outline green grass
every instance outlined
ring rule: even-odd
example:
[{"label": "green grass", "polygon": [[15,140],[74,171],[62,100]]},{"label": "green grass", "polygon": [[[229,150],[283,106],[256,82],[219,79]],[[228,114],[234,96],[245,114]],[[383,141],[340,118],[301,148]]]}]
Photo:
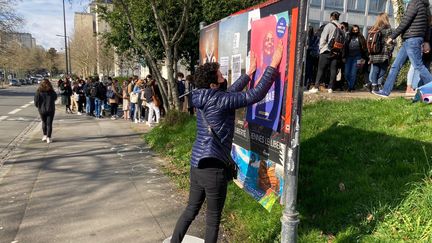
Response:
[{"label": "green grass", "polygon": [[[298,209],[300,213],[299,242],[323,242],[331,240],[337,242],[424,242],[431,241],[432,229],[432,172],[431,167],[432,143],[432,124],[431,107],[421,104],[414,104],[402,99],[382,100],[325,101],[304,106],[302,127],[298,199]],[[282,207],[278,205],[269,214],[249,196],[234,185],[230,185],[222,222],[230,238],[230,242],[279,242],[280,218]],[[174,118],[151,131],[145,139],[157,151],[170,158],[175,169],[169,169],[181,188],[187,190],[188,163],[192,144],[195,136],[195,119],[176,114]]]}]

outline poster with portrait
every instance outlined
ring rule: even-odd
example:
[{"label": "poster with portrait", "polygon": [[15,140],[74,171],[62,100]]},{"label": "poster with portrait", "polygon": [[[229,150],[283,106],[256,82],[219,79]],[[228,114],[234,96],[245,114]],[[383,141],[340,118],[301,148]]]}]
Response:
[{"label": "poster with portrait", "polygon": [[211,25],[207,26],[200,31],[200,44],[199,42],[200,50],[200,64],[215,62],[218,62],[218,55],[219,27],[219,22],[218,22]]},{"label": "poster with portrait", "polygon": [[[266,67],[270,63],[273,51],[278,40],[282,40],[284,47],[284,54],[277,79],[265,98],[253,106],[237,109],[235,115],[235,123],[233,144],[231,154],[239,167],[239,172],[236,184],[258,201],[265,208],[270,211],[273,205],[281,198],[284,181],[284,169],[294,168],[287,159],[293,98],[294,76],[297,71],[295,66],[298,11],[298,1],[286,0],[281,0],[276,2],[263,4],[228,17],[214,24],[207,26],[201,31],[200,46],[200,63],[217,59],[222,74],[230,86],[235,79],[249,70],[250,53],[254,52],[257,58],[257,70],[245,90],[255,87],[259,81]],[[217,31],[219,40],[210,42],[208,40],[213,39]],[[215,48],[212,43],[218,43]]]},{"label": "poster with portrait", "polygon": [[[282,40],[285,50],[287,47],[287,43],[289,28],[288,12],[284,12],[276,15],[272,15],[252,22],[251,43],[251,52],[255,53],[257,61],[257,69],[253,78],[250,84],[250,88],[255,87],[259,82],[265,70],[271,63],[275,48],[278,42]],[[283,101],[283,95],[285,86],[286,66],[287,52],[284,52],[281,63],[279,66],[279,73],[274,81],[274,83],[263,100],[253,105],[248,107],[246,120],[250,123],[258,124],[270,128],[274,131],[279,131],[282,105]]]}]

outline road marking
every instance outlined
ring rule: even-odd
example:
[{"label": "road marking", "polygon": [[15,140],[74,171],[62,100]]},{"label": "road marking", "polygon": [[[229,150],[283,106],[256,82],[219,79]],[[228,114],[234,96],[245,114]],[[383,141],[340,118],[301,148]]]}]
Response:
[{"label": "road marking", "polygon": [[0,121],[4,120],[8,118],[8,116],[0,116]]},{"label": "road marking", "polygon": [[8,121],[31,121],[34,119],[27,118],[19,117],[17,118],[10,118],[6,120]]},{"label": "road marking", "polygon": [[30,106],[32,104],[28,104],[21,106],[21,108],[26,108]]},{"label": "road marking", "polygon": [[20,109],[16,109],[12,111],[7,114],[14,114],[22,110]]}]

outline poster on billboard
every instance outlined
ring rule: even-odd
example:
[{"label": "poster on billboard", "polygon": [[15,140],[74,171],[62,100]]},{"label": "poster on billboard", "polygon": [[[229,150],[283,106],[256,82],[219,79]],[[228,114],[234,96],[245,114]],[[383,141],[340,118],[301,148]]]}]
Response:
[{"label": "poster on billboard", "polygon": [[[286,51],[279,67],[279,75],[273,86],[264,99],[253,106],[249,106],[243,114],[236,113],[234,141],[231,154],[240,168],[237,183],[244,190],[253,197],[269,212],[282,195],[282,186],[284,182],[283,174],[290,130],[289,128],[290,120],[286,120],[286,117],[291,117],[291,106],[294,70],[293,60],[296,53],[289,51],[295,47],[296,29],[291,27],[292,21],[298,16],[293,16],[293,10],[280,13],[273,11],[284,9],[280,6],[276,7],[271,5],[272,10],[261,9],[261,18],[250,21],[251,28],[249,45],[251,50],[257,57],[257,70],[250,84],[250,88],[257,84],[266,66],[271,62],[272,50],[277,40],[282,40]],[[266,174],[271,180],[273,184],[277,182],[280,187],[273,186],[268,188],[263,187],[261,174]]]},{"label": "poster on billboard", "polygon": [[[255,8],[224,19],[217,23],[206,27],[201,31],[200,48],[201,63],[213,59],[208,57],[214,56],[219,63],[221,73],[228,81],[229,85],[249,69],[250,53],[254,53],[257,59],[257,69],[246,89],[255,87],[259,81],[266,67],[270,64],[273,52],[277,42],[282,39],[285,51],[279,69],[279,74],[269,92],[263,100],[251,106],[236,110],[233,145],[231,152],[233,159],[239,166],[238,178],[236,184],[258,201],[264,208],[270,211],[275,203],[279,202],[282,195],[284,182],[284,169],[293,167],[286,161],[288,150],[288,143],[290,136],[290,132],[295,66],[295,53],[297,33],[298,1],[283,0],[259,9]],[[217,42],[219,46],[212,48],[212,44],[207,44],[209,39],[213,39],[216,32],[219,36]]]},{"label": "poster on billboard", "polygon": [[200,64],[209,63],[218,61],[218,54],[219,28],[219,24],[218,22],[211,25],[207,26],[200,31],[199,51],[200,55]]},{"label": "poster on billboard", "polygon": [[[288,12],[278,14],[266,17],[252,22],[251,45],[251,52],[255,53],[257,61],[257,69],[250,84],[250,88],[255,87],[259,82],[266,68],[270,65],[275,48],[275,47],[280,40],[287,49],[288,27],[289,23]],[[274,131],[279,131],[281,110],[283,101],[283,93],[285,85],[286,66],[287,52],[284,52],[281,63],[279,66],[279,73],[271,88],[263,100],[253,105],[248,107],[246,119],[249,123],[253,123],[270,128]]]},{"label": "poster on billboard", "polygon": [[246,63],[248,40],[248,31],[244,27],[247,23],[247,14],[242,14],[240,15],[234,16],[226,18],[220,21],[219,28],[219,41],[218,39],[219,46],[218,48],[220,69],[224,77],[228,81],[228,85],[230,85],[239,78],[242,74],[246,73]]}]

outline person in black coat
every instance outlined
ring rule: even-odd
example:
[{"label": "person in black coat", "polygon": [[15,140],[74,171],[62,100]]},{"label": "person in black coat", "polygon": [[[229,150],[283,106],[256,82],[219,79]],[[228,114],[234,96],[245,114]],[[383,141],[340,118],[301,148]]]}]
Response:
[{"label": "person in black coat", "polygon": [[62,104],[64,104],[66,108],[66,113],[72,113],[72,111],[70,107],[71,103],[72,88],[71,87],[69,80],[66,79],[65,81],[61,83],[59,87],[60,89],[62,101]]},{"label": "person in black coat", "polygon": [[[277,68],[282,58],[283,48],[281,40],[273,54],[271,63],[264,71],[261,79],[255,87],[243,92],[244,87],[250,83],[250,76],[256,71],[256,60],[253,54],[251,57],[249,75],[243,75],[227,89],[223,90],[224,79],[217,63],[207,63],[198,67],[195,74],[197,90],[192,92],[193,105],[197,108],[197,135],[192,150],[190,177],[190,189],[188,205],[177,222],[170,243],[181,243],[190,225],[198,213],[205,199],[207,200],[207,211],[205,243],[213,243],[217,242],[221,213],[223,209],[227,191],[227,184],[231,179],[228,164],[228,152],[231,148],[234,131],[235,110],[258,102],[264,98],[274,82],[277,78]],[[218,137],[208,130],[210,126],[216,132]],[[218,144],[215,140],[220,138],[224,138]]]},{"label": "person in black coat", "polygon": [[52,85],[48,79],[44,79],[38,88],[34,97],[34,103],[38,110],[42,121],[42,125],[43,135],[42,141],[46,141],[48,144],[52,142],[51,134],[52,136],[52,126],[55,113],[55,102],[57,98],[57,95],[52,86]]}]

